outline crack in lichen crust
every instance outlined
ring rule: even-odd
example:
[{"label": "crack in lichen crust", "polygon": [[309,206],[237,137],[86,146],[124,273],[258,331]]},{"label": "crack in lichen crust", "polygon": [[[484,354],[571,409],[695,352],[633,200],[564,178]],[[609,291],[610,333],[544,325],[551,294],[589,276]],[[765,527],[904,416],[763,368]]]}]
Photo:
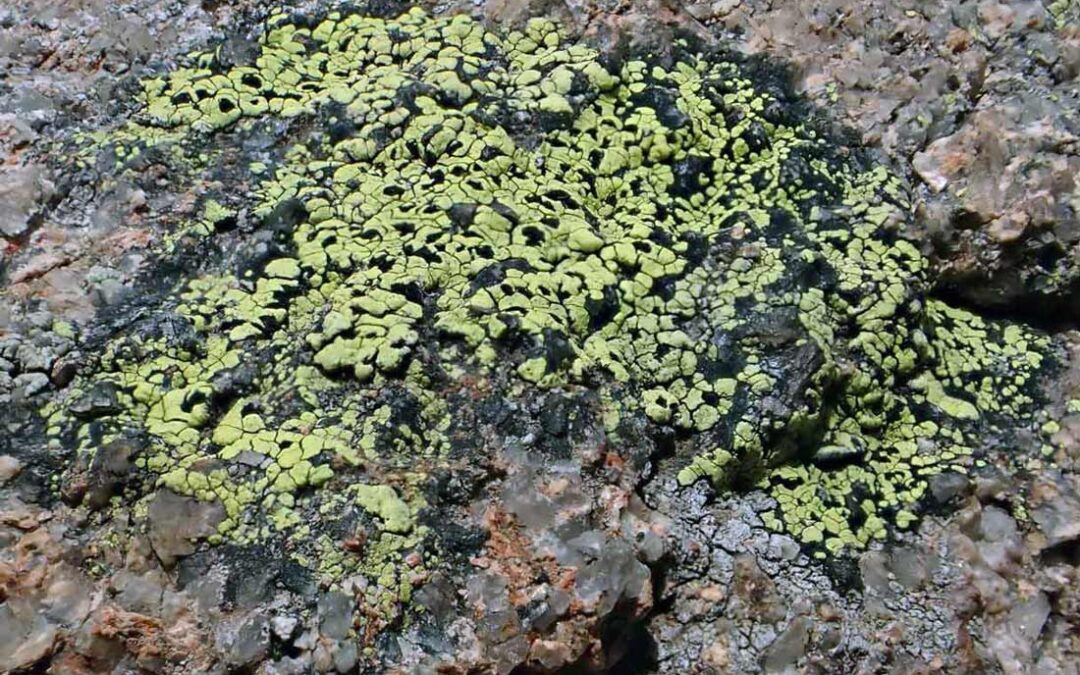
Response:
[{"label": "crack in lichen crust", "polygon": [[[791,102],[758,89],[740,65],[715,55],[685,53],[667,67],[631,59],[612,73],[594,50],[568,42],[552,23],[535,19],[522,31],[495,33],[467,17],[433,18],[415,8],[394,19],[336,14],[305,24],[280,13],[269,19],[254,64],[224,68],[209,55],[146,84],[142,116],[111,135],[111,142],[138,147],[162,138],[224,132],[269,117],[324,116],[337,130],[317,145],[295,147],[275,168],[260,167],[254,215],[269,219],[284,209],[302,212],[282,253],[240,272],[201,276],[186,282],[170,310],[181,329],[171,335],[123,334],[106,345],[94,372],[79,378],[69,399],[46,409],[54,444],[74,443],[87,455],[119,436],[137,434],[148,440],[138,462],[160,485],[225,507],[215,540],[249,543],[281,536],[294,556],[332,580],[356,570],[374,578],[366,603],[389,612],[410,593],[411,569],[401,560],[425,540],[423,485],[434,468],[448,463],[452,416],[438,385],[470,373],[505,372],[532,387],[588,386],[600,389],[611,408],[604,419],[617,440],[621,420],[635,416],[677,432],[680,482],[759,483],[777,500],[765,523],[825,552],[861,546],[911,524],[930,475],[962,466],[988,420],[1034,420],[1031,379],[1050,362],[1048,339],[1017,326],[992,323],[925,297],[927,262],[895,228],[908,209],[899,181],[882,168],[863,169],[791,115]],[[304,514],[316,513],[330,521],[357,507],[378,526],[378,536],[356,555],[342,553]],[[231,212],[213,202],[187,231],[210,235]],[[112,401],[87,413],[86,397]]]}]

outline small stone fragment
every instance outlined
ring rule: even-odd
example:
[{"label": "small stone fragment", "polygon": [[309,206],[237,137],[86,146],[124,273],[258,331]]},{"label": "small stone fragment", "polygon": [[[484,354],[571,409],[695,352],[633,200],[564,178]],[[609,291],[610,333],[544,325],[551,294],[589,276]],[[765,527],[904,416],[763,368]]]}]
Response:
[{"label": "small stone fragment", "polygon": [[0,455],[0,486],[8,482],[17,476],[22,469],[22,463],[14,457],[9,455]]}]

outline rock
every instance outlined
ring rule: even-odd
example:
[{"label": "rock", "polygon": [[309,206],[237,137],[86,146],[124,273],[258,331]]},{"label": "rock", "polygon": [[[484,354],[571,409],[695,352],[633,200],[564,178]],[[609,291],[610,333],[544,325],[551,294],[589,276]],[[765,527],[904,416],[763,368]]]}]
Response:
[{"label": "rock", "polygon": [[352,616],[354,604],[352,598],[340,592],[332,591],[323,595],[319,600],[318,609],[320,632],[327,638],[338,640],[342,640],[347,637],[352,627]]},{"label": "rock", "polygon": [[[651,577],[648,568],[638,561],[632,548],[626,540],[617,539],[605,543],[597,559],[578,571],[575,587],[577,594],[585,603],[595,604],[596,612],[602,616],[612,611],[617,603],[624,601],[650,597],[646,592]],[[641,613],[648,611],[646,606]]]},{"label": "rock", "polygon": [[72,403],[71,409],[74,414],[84,418],[90,419],[111,414],[119,411],[118,406],[116,390],[115,386],[110,383],[101,383],[94,386]]},{"label": "rock", "polygon": [[122,571],[113,578],[111,583],[117,594],[115,600],[118,605],[128,611],[140,614],[151,615],[156,615],[160,613],[162,605],[163,587],[168,583],[167,579],[157,578],[152,574],[138,576],[126,571]]},{"label": "rock", "polygon": [[22,468],[22,463],[17,459],[9,455],[0,455],[0,486],[8,482],[20,474]]},{"label": "rock", "polygon": [[217,526],[225,517],[224,507],[218,502],[204,502],[181,496],[169,490],[159,490],[151,502],[148,510],[149,532],[150,541],[156,554],[167,568],[172,567],[179,558],[190,554],[196,550],[195,540],[215,534]]},{"label": "rock", "polygon": [[49,344],[42,344],[42,340],[36,339],[32,342],[22,342],[16,350],[15,359],[23,371],[49,371],[57,356],[54,349]]},{"label": "rock", "polygon": [[29,229],[29,219],[39,203],[53,193],[54,188],[42,167],[33,165],[6,167],[0,173],[0,201],[6,205],[4,213],[0,218],[0,236],[13,237],[23,235]]},{"label": "rock", "polygon": [[786,615],[785,601],[776,593],[775,583],[761,569],[755,557],[749,554],[741,554],[734,557],[734,575],[732,583],[734,594],[729,603],[729,612],[736,616],[752,616],[766,622],[777,622]]},{"label": "rock", "polygon": [[868,591],[872,591],[882,597],[888,597],[893,593],[890,585],[890,574],[888,570],[888,559],[884,554],[878,551],[868,551],[859,558],[859,568],[864,588]]},{"label": "rock", "polygon": [[536,640],[530,645],[529,660],[539,665],[547,671],[553,672],[571,662],[574,656],[569,646],[562,642],[550,640]]},{"label": "rock", "polygon": [[91,287],[96,303],[101,306],[111,306],[117,304],[131,291],[121,271],[97,265],[89,270],[86,278]]},{"label": "rock", "polygon": [[238,621],[222,621],[214,628],[215,644],[231,665],[238,667],[249,666],[263,660],[267,656],[270,647],[269,634],[269,624],[265,616],[259,612],[254,612]]},{"label": "rock", "polygon": [[265,675],[307,675],[311,673],[312,665],[310,655],[305,653],[297,657],[285,657],[263,665]]},{"label": "rock", "polygon": [[930,490],[934,500],[937,504],[944,506],[961,496],[967,493],[970,487],[970,480],[966,475],[954,472],[944,472],[931,477],[929,484]]},{"label": "rock", "polygon": [[48,389],[50,385],[50,381],[48,375],[40,372],[32,372],[18,375],[13,380],[12,387],[16,401],[24,401]]},{"label": "rock", "polygon": [[333,659],[334,669],[339,673],[348,673],[353,671],[358,661],[358,652],[356,643],[352,641],[339,641],[333,651]]},{"label": "rock", "polygon": [[17,602],[0,602],[0,634],[6,637],[0,641],[0,671],[13,672],[30,668],[44,659],[51,653],[57,637],[57,627],[49,623],[28,604]]},{"label": "rock", "polygon": [[931,188],[935,192],[940,192],[947,187],[950,179],[951,167],[962,162],[964,158],[959,156],[950,162],[952,155],[949,149],[949,139],[940,139],[933,143],[924,151],[915,154],[912,165],[918,174]]},{"label": "rock", "polygon": [[928,553],[911,548],[898,546],[892,549],[889,554],[889,569],[899,583],[909,590],[913,590],[921,587],[929,581],[932,564]]},{"label": "rock", "polygon": [[642,561],[651,565],[660,561],[664,554],[666,546],[663,537],[651,531],[643,531],[638,539],[636,546],[638,554]]},{"label": "rock", "polygon": [[492,655],[495,661],[496,671],[500,675],[508,675],[521,663],[528,657],[529,643],[525,636],[517,635],[495,646]]},{"label": "rock", "polygon": [[986,541],[997,542],[1016,537],[1018,533],[1016,521],[1005,511],[995,506],[989,506],[982,509],[980,523],[980,534]]},{"label": "rock", "polygon": [[768,554],[771,558],[781,560],[793,560],[798,556],[800,551],[798,543],[791,538],[783,535],[775,534],[770,536]]},{"label": "rock", "polygon": [[520,621],[509,600],[507,579],[499,574],[481,573],[470,578],[466,585],[466,598],[475,607],[480,619],[477,625],[477,632],[482,639],[496,643],[520,632]]},{"label": "rock", "polygon": [[1009,244],[1020,240],[1027,231],[1031,222],[1028,214],[1018,213],[1011,213],[1006,216],[992,219],[986,229],[991,238],[1000,244]]},{"label": "rock", "polygon": [[[405,26],[324,49],[304,6],[274,18],[283,27],[261,44],[253,20],[270,12],[264,0],[190,3],[11,0],[0,7],[0,144],[12,172],[29,160],[63,168],[62,192],[7,193],[23,221],[0,247],[0,332],[19,331],[16,341],[0,337],[0,423],[23,463],[17,491],[48,502],[50,511],[0,505],[0,612],[18,605],[12,583],[31,594],[32,611],[57,631],[0,619],[0,634],[26,635],[33,672],[291,673],[328,672],[601,672],[643,668],[659,673],[792,671],[800,665],[824,672],[986,672],[997,654],[1010,673],[1070,668],[1077,602],[1069,559],[1077,515],[1063,488],[1024,500],[1040,461],[1028,448],[1044,412],[970,415],[986,398],[1035,393],[1057,354],[1036,329],[1001,337],[1003,322],[951,310],[941,300],[1052,317],[1076,293],[1075,106],[1076,30],[1029,2],[891,3],[753,0],[482,2],[485,13],[560,12],[592,41],[613,48],[586,77],[573,71],[580,48],[535,62],[552,120],[530,114],[531,94],[512,101],[486,84],[487,55],[504,49],[456,21],[423,32],[419,42],[440,60],[368,87],[317,89],[352,50],[372,50],[354,73],[392,72],[406,53]],[[684,5],[736,50],[758,53],[712,76],[674,86],[669,25],[686,25]],[[954,504],[972,489],[939,455],[956,443],[1002,471],[984,482],[956,543],[941,536]],[[573,119],[599,96],[590,83],[636,59],[636,42],[656,46],[642,83],[598,118]],[[987,345],[1045,359],[1042,370],[939,353],[985,328]],[[249,86],[287,109],[209,134],[238,104],[228,93]],[[840,144],[783,87],[791,78],[865,141]],[[723,133],[703,136],[668,160],[664,148],[689,134],[712,104],[724,113]],[[278,83],[240,75],[268,43],[281,46]],[[736,187],[776,181],[815,193],[805,200],[794,192],[733,204]],[[873,145],[891,151],[903,177],[887,184],[844,168],[877,166]],[[77,311],[84,367],[49,338]],[[543,24],[521,22],[522,64],[546,51]],[[730,103],[731,73],[753,84],[763,115]],[[879,509],[883,497],[924,492],[942,509]],[[207,120],[140,122],[186,101]],[[150,109],[130,100],[150,60],[154,64]],[[934,428],[908,463],[909,417]],[[780,143],[749,116],[795,130],[799,144]],[[850,526],[875,552],[833,551]],[[44,407],[51,419],[37,430],[10,411]],[[548,247],[531,261],[502,254],[533,239]],[[355,346],[385,329],[408,332],[375,350]],[[163,484],[226,500],[234,517]],[[480,203],[446,207],[445,195],[477,191]],[[383,150],[396,166],[344,162]],[[455,59],[458,48],[474,52],[431,82],[419,83]],[[448,15],[477,2],[422,3]],[[624,223],[634,223],[633,244],[610,242]],[[165,72],[178,59],[210,75]],[[423,135],[417,109],[444,124]],[[908,263],[887,271],[864,264],[895,257]],[[47,375],[52,387],[29,389],[26,374]],[[769,53],[793,60],[791,72],[772,69]],[[814,233],[786,218],[814,212]],[[881,373],[876,364],[903,360],[905,371]],[[1011,519],[1026,506],[1039,530]],[[605,374],[611,365],[637,370],[626,379]],[[642,113],[633,123],[618,117],[622,105]],[[371,10],[395,12],[400,2],[373,2]],[[845,235],[862,227],[874,234],[857,243]],[[592,142],[597,153],[561,164]],[[530,166],[558,166],[534,182]],[[802,613],[824,606],[820,627]],[[928,185],[907,185],[911,165]],[[475,104],[456,106],[476,83]],[[910,199],[925,217],[908,219]]]},{"label": "rock", "polygon": [[103,445],[95,456],[90,465],[87,489],[83,502],[92,510],[97,510],[106,506],[113,495],[128,479],[128,474],[133,470],[132,459],[139,449],[136,443],[129,439],[119,438]]},{"label": "rock", "polygon": [[805,654],[813,623],[808,617],[798,616],[787,627],[763,652],[762,665],[766,673],[774,673],[783,672],[795,664]]},{"label": "rock", "polygon": [[318,630],[313,629],[302,632],[294,641],[294,645],[299,649],[307,651],[311,651],[320,642]]},{"label": "rock", "polygon": [[989,646],[1004,672],[1008,675],[1019,675],[1028,672],[1035,643],[1043,627],[1050,612],[1050,605],[1045,595],[1040,592],[1013,606],[1005,616],[991,626]]},{"label": "rock", "polygon": [[295,635],[300,624],[300,620],[297,616],[288,614],[274,616],[271,620],[271,628],[274,635],[283,642],[289,643]]},{"label": "rock", "polygon": [[78,352],[72,352],[62,356],[55,361],[50,371],[50,380],[55,387],[60,388],[66,387],[76,375],[81,364],[82,354]]},{"label": "rock", "polygon": [[730,650],[731,648],[726,637],[721,637],[713,641],[702,650],[702,660],[709,666],[713,668],[718,672],[730,672],[731,661]]},{"label": "rock", "polygon": [[974,492],[977,499],[983,503],[1007,501],[1016,488],[1011,478],[994,467],[987,467],[976,475],[974,481]]},{"label": "rock", "polygon": [[1032,512],[1032,518],[1046,538],[1045,548],[1055,547],[1080,540],[1080,498],[1069,482],[1060,474],[1056,472],[1050,476],[1039,480],[1032,489],[1035,506]]},{"label": "rock", "polygon": [[1036,642],[1051,611],[1051,605],[1045,594],[1041,592],[1037,592],[1029,598],[1014,606],[1009,612],[1009,620],[1015,627],[1019,637],[1032,645]]}]

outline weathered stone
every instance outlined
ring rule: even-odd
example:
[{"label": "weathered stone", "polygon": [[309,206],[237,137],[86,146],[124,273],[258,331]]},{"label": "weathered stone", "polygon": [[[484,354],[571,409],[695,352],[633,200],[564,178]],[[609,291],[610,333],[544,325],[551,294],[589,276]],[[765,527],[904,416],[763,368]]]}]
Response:
[{"label": "weathered stone", "polygon": [[0,486],[16,477],[22,469],[22,463],[17,459],[9,455],[0,455]]},{"label": "weathered stone", "polygon": [[275,636],[282,641],[287,643],[290,642],[295,635],[300,624],[299,618],[294,615],[285,614],[274,616],[271,620],[271,628]]},{"label": "weathered stone", "polygon": [[347,637],[352,627],[353,605],[352,598],[338,592],[330,592],[323,595],[319,601],[320,631],[324,637],[336,640],[342,640]]},{"label": "weathered stone", "polygon": [[269,636],[269,625],[265,616],[259,612],[254,612],[238,620],[222,622],[215,627],[215,642],[229,664],[239,667],[250,666],[263,660],[267,655],[270,647]]},{"label": "weathered stone", "polygon": [[154,551],[166,567],[171,567],[178,559],[195,551],[196,547],[196,540],[207,537],[216,532],[216,527],[224,518],[224,510],[220,503],[212,502],[203,502],[176,494],[168,490],[159,490],[150,503],[148,514],[149,535]]},{"label": "weathered stone", "polygon": [[813,625],[812,621],[806,617],[800,616],[792,620],[788,627],[763,651],[763,667],[766,673],[784,672],[798,661],[805,653],[810,636],[810,631]]},{"label": "weathered stone", "polygon": [[1046,538],[1046,547],[1054,547],[1080,540],[1080,499],[1071,484],[1062,475],[1056,474],[1047,479],[1041,480],[1033,487],[1035,506],[1032,512],[1032,518]]}]

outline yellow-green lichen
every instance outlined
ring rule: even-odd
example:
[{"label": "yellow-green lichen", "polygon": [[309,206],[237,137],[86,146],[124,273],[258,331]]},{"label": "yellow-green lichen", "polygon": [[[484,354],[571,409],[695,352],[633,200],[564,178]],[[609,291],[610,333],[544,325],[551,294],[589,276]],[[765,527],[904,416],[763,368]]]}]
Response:
[{"label": "yellow-green lichen", "polygon": [[[147,434],[150,443],[138,462],[163,487],[225,505],[221,536],[244,544],[279,536],[332,580],[355,568],[376,579],[372,604],[384,607],[409,593],[400,558],[423,541],[417,483],[446,457],[451,410],[431,383],[433,372],[459,381],[466,372],[511,377],[540,389],[569,383],[599,388],[609,430],[635,415],[680,432],[678,482],[762,482],[778,503],[765,522],[831,552],[884,537],[890,526],[909,527],[929,477],[971,454],[977,423],[986,416],[1020,418],[1033,403],[1028,382],[1046,361],[1047,340],[1020,327],[997,325],[925,297],[927,263],[914,246],[895,235],[907,208],[900,182],[881,168],[861,169],[787,113],[792,102],[757,89],[738,64],[713,54],[682,55],[668,68],[632,59],[612,73],[592,49],[568,44],[550,21],[531,21],[525,30],[499,34],[464,16],[433,18],[415,8],[394,19],[335,13],[309,26],[272,16],[253,63],[225,68],[210,54],[145,85],[141,117],[99,142],[147,147],[211,133],[226,134],[272,117],[347,122],[348,133],[293,147],[274,165],[249,162],[256,194],[249,217],[268,219],[289,206],[302,212],[280,252],[243,272],[202,275],[186,282],[170,312],[193,333],[188,341],[125,335],[108,344],[95,371],[79,379],[72,397],[106,383],[118,391],[117,414],[88,424],[63,404],[46,411],[58,445],[70,434],[86,454],[123,433]],[[350,560],[326,534],[314,534],[303,514],[316,510],[329,521],[360,509],[380,524],[374,543]],[[235,212],[208,200],[199,221],[206,235]],[[404,400],[414,409],[405,422],[396,411]]]}]

